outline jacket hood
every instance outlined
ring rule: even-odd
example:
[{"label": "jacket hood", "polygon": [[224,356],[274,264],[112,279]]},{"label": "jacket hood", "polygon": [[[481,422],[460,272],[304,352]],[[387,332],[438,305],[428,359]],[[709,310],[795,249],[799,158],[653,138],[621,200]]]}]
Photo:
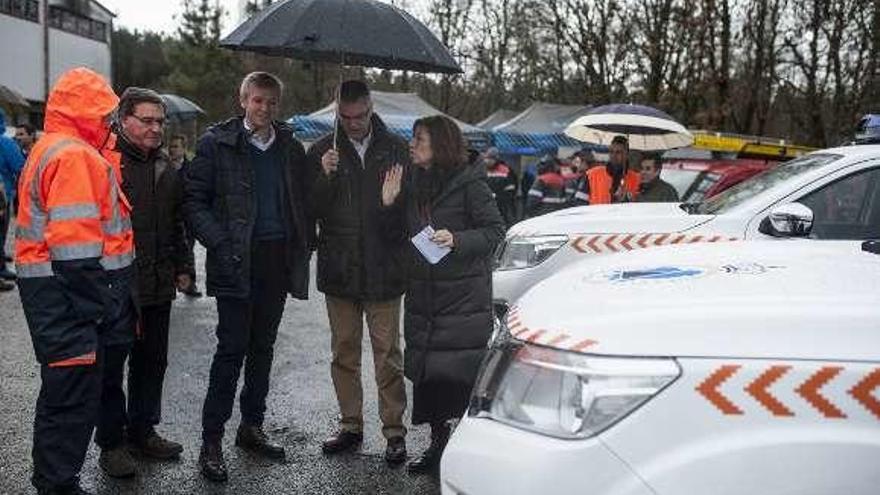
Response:
[{"label": "jacket hood", "polygon": [[46,107],[44,128],[47,133],[56,132],[78,137],[96,148],[101,148],[105,143],[109,134],[109,126],[104,118],[116,109],[119,99],[105,79],[94,71],[84,68],[76,68],[63,74],[51,91]]}]

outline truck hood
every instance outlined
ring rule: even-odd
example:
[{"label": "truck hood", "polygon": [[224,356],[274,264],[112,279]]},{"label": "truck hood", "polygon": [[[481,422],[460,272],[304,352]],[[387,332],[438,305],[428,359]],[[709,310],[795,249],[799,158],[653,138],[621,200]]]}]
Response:
[{"label": "truck hood", "polygon": [[777,242],[743,242],[661,247],[586,259],[537,284],[520,299],[507,316],[507,325],[514,338],[577,352],[625,356],[649,356],[880,361],[880,255],[862,252],[860,242],[794,240]]},{"label": "truck hood", "polygon": [[630,203],[622,204],[586,206],[566,209],[519,222],[509,229],[506,237],[563,234],[610,233],[620,232],[635,233],[669,233],[680,232],[694,228],[711,220],[714,216],[689,214],[680,208],[678,203]]}]

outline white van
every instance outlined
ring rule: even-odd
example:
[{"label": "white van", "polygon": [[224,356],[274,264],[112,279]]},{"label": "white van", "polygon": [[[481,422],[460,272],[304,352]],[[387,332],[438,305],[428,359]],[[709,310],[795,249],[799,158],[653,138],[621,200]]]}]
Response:
[{"label": "white van", "polygon": [[494,296],[500,313],[534,285],[568,265],[588,257],[661,245],[703,242],[723,242],[742,239],[764,240],[803,234],[803,231],[779,232],[769,218],[813,226],[809,237],[817,239],[860,240],[880,237],[880,145],[861,145],[822,150],[782,164],[735,186],[699,204],[646,203],[588,206],[568,209],[520,222],[510,229],[499,251],[497,267],[493,275]]},{"label": "white van", "polygon": [[665,247],[585,260],[534,286],[507,314],[502,335],[487,355],[468,411],[447,446],[440,466],[443,495],[589,494],[594,495],[780,495],[875,495],[880,489],[880,287],[880,244],[855,242],[794,240],[786,242],[745,242]]}]

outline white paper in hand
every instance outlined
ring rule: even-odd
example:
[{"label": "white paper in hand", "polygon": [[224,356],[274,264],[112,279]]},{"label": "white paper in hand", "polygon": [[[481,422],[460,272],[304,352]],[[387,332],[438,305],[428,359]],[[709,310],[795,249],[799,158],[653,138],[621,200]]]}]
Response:
[{"label": "white paper in hand", "polygon": [[451,248],[438,245],[432,241],[434,230],[429,224],[421,231],[411,238],[411,241],[427,261],[431,264],[436,264],[451,251]]}]

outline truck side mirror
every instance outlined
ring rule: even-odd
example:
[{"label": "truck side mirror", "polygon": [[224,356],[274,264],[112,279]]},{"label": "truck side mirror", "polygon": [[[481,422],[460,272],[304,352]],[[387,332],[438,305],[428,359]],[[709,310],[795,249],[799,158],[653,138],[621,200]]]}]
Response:
[{"label": "truck side mirror", "polygon": [[811,232],[813,224],[813,213],[810,208],[800,203],[795,202],[779,205],[771,209],[770,213],[761,223],[759,227],[759,231],[764,234],[778,237],[807,237]]}]

